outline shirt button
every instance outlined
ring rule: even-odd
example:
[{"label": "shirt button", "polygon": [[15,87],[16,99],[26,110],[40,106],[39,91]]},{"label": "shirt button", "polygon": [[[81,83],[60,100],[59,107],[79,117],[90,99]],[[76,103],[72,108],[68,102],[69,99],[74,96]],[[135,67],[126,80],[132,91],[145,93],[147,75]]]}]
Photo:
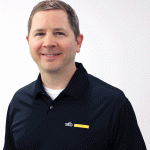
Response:
[{"label": "shirt button", "polygon": [[50,106],[50,109],[53,109],[53,106]]}]

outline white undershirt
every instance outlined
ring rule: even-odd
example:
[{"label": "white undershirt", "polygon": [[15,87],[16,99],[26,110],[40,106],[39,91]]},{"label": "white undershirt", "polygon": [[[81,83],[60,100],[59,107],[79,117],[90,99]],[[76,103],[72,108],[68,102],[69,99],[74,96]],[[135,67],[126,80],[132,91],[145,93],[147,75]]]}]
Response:
[{"label": "white undershirt", "polygon": [[51,98],[53,101],[64,89],[59,90],[55,90],[51,89],[48,88],[43,85],[44,89]]}]

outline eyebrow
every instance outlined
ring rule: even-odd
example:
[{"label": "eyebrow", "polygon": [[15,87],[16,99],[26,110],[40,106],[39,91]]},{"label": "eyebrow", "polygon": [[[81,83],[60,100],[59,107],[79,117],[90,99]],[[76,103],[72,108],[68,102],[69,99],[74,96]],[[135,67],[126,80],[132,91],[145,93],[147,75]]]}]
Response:
[{"label": "eyebrow", "polygon": [[38,28],[34,30],[33,33],[38,32],[44,31],[44,29],[42,28]]},{"label": "eyebrow", "polygon": [[54,28],[54,31],[65,31],[65,29],[63,28]]},{"label": "eyebrow", "polygon": [[[44,31],[46,30],[42,28],[38,28],[34,30],[33,33],[38,32]],[[67,31],[63,28],[54,28],[54,31]]]}]

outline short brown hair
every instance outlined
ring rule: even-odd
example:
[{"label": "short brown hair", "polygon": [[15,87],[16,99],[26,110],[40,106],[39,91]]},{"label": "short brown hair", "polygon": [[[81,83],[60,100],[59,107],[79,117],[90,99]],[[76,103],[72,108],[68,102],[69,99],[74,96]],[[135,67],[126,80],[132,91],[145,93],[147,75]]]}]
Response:
[{"label": "short brown hair", "polygon": [[28,22],[28,35],[29,35],[31,28],[32,24],[32,20],[34,15],[36,12],[50,10],[59,9],[63,10],[67,12],[69,22],[72,29],[74,33],[76,41],[79,34],[80,34],[79,25],[79,20],[76,13],[72,7],[64,2],[59,0],[45,0],[47,1],[43,1],[37,4],[33,9],[30,15]]}]

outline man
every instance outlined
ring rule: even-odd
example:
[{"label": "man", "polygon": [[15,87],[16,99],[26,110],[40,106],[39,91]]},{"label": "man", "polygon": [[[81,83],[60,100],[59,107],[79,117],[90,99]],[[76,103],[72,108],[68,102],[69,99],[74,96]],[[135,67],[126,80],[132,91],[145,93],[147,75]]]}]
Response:
[{"label": "man", "polygon": [[78,18],[73,9],[65,3],[61,1],[56,1],[43,1],[36,5],[31,13],[28,24],[28,34],[26,37],[29,45],[31,56],[38,66],[40,73],[37,80],[22,88],[16,92],[9,106],[7,115],[6,126],[6,130],[4,150],[55,150],[59,149],[82,150],[146,150],[145,144],[138,126],[132,106],[122,91],[102,81],[87,73],[85,69],[81,63],[75,63],[75,57],[76,53],[79,53],[83,39],[83,35],[79,32],[79,23]]}]

